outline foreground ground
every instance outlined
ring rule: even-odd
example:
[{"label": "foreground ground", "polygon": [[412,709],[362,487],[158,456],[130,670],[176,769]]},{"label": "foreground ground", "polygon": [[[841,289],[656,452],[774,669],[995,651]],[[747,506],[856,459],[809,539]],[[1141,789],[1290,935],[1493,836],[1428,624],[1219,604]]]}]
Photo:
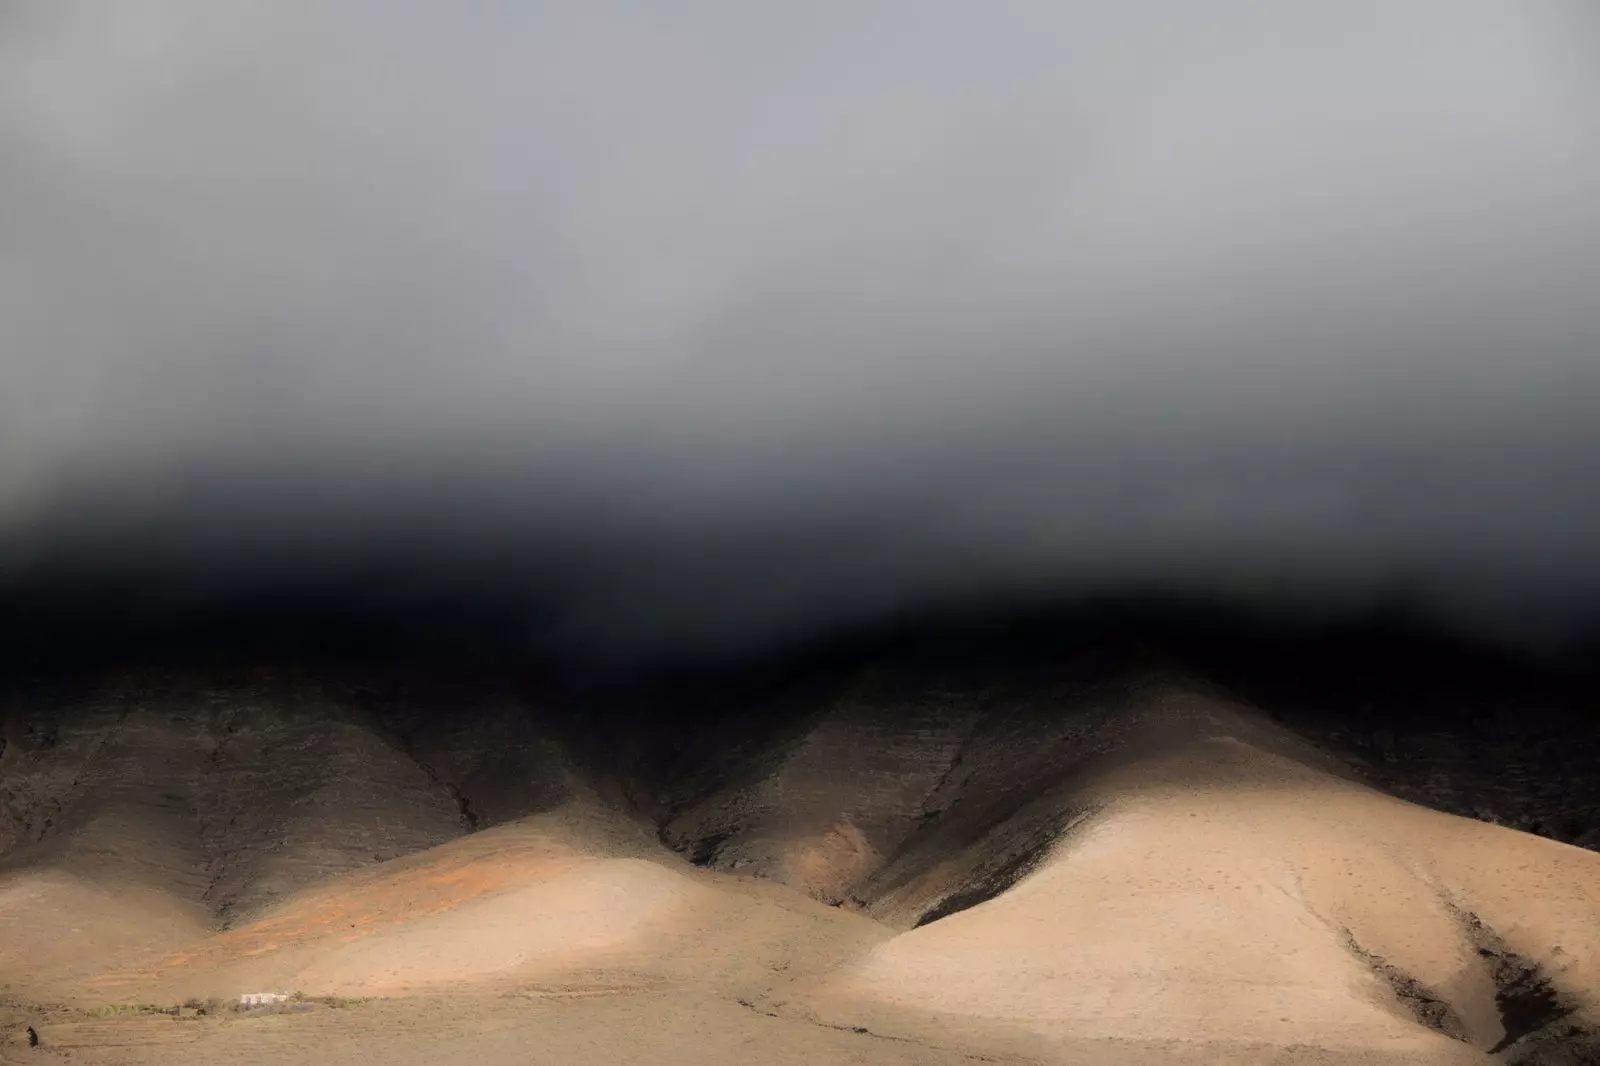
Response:
[{"label": "foreground ground", "polygon": [[[265,1066],[287,1063],[418,1066],[460,1062],[484,1066],[593,1063],[652,1063],[668,1066],[832,1063],[949,1066],[1075,1062],[1093,1066],[1356,1066],[1424,1061],[1402,1054],[1228,1042],[1189,1045],[1173,1042],[1108,1039],[1041,1041],[1021,1033],[867,1009],[830,1018],[801,1007],[710,996],[690,988],[607,990],[553,986],[496,994],[379,999],[331,1006],[311,1002],[287,1012],[225,1013],[191,1020],[129,1012],[121,1016],[63,1008],[12,1011],[6,1061],[127,1066],[216,1063]],[[1485,1060],[1464,1054],[1425,1061],[1471,1063]],[[28,1047],[27,1026],[32,1025],[40,1046]]]}]

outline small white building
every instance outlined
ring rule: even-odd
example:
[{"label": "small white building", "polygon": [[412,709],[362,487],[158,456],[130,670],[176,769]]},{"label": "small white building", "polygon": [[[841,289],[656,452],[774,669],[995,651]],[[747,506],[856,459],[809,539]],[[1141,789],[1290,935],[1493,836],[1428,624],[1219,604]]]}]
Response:
[{"label": "small white building", "polygon": [[239,1006],[244,1007],[249,1007],[273,1005],[286,1002],[289,998],[288,994],[264,992],[260,993],[241,994],[239,998]]}]

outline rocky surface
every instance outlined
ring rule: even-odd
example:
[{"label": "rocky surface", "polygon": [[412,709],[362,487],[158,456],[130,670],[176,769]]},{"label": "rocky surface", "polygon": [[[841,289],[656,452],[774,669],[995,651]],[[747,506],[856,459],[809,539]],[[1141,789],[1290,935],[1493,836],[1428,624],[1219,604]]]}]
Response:
[{"label": "rocky surface", "polygon": [[1356,768],[1364,778],[1383,790],[1425,806],[1539,835],[1593,850],[1600,850],[1600,731],[1579,719],[1567,718],[1511,724],[1484,722],[1449,730],[1435,728],[1412,731],[1381,726],[1357,727],[1311,718],[1294,723]]},{"label": "rocky surface", "polygon": [[[0,820],[10,837],[0,867],[50,866],[146,882],[204,905],[224,926],[259,913],[273,902],[323,878],[432,847],[487,824],[546,807],[567,785],[556,754],[535,736],[526,715],[502,706],[459,718],[462,726],[416,725],[417,713],[384,719],[359,694],[312,679],[256,674],[247,676],[119,678],[103,681],[90,693],[57,690],[14,703],[7,719],[7,746],[0,758]],[[476,809],[464,789],[480,796]]]}]

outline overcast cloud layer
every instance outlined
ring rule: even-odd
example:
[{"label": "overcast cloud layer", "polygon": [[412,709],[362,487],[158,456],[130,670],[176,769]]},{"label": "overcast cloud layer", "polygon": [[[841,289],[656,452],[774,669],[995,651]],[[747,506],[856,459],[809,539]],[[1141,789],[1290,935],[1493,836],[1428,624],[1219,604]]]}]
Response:
[{"label": "overcast cloud layer", "polygon": [[135,570],[179,594],[228,595],[251,584],[401,573],[418,588],[493,588],[543,604],[576,639],[627,644],[743,638],[944,595],[1157,584],[1336,601],[1406,593],[1504,632],[1554,632],[1600,592],[1600,28],[1591,0],[758,3],[467,3],[0,0],[0,567],[13,578]]}]

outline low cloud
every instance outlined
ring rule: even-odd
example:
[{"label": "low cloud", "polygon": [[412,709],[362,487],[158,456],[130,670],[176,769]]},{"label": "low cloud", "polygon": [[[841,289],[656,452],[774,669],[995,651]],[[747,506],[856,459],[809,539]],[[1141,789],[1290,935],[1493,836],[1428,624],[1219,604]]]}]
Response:
[{"label": "low cloud", "polygon": [[455,4],[16,0],[0,12],[0,564],[13,582],[130,575],[181,600],[282,585],[518,600],[576,642],[652,647],[759,639],[932,599],[1151,586],[1328,604],[1403,596],[1499,633],[1559,633],[1600,593],[1600,124],[1600,29],[1582,0],[1417,0],[1373,13],[1345,3],[793,5]]}]

